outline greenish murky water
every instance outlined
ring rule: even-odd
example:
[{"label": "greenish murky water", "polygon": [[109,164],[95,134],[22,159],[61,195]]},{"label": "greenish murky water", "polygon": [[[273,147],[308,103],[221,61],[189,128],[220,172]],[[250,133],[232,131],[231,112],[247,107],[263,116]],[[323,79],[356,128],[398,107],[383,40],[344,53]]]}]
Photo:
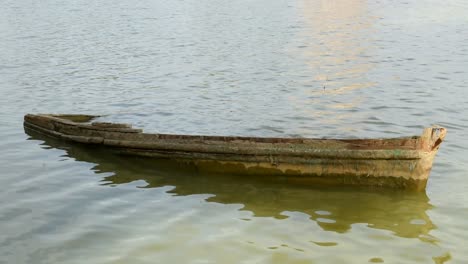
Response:
[{"label": "greenish murky water", "polygon": [[[399,1],[389,2],[357,0],[202,1],[88,1],[18,1],[0,0],[0,244],[0,263],[382,263],[465,263],[468,258],[468,157],[466,131],[468,127],[468,4],[464,1]],[[301,137],[390,137],[421,134],[423,127],[435,124],[448,128],[448,135],[436,159],[426,192],[412,193],[392,190],[309,186],[288,183],[285,179],[200,173],[188,165],[118,156],[94,149],[24,134],[22,119],[25,113],[79,113],[104,115],[103,120],[131,123],[150,132],[196,134]]]}]

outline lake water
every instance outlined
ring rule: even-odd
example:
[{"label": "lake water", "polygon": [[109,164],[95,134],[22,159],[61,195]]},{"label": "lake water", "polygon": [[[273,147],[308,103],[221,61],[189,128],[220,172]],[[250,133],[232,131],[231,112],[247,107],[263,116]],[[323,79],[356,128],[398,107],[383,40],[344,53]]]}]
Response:
[{"label": "lake water", "polygon": [[[57,1],[18,1],[0,0],[0,245],[0,263],[386,263],[465,263],[468,258],[468,179],[468,2],[461,0],[436,1],[294,0],[219,0]],[[177,168],[169,162],[124,158],[81,147],[25,135],[21,120],[26,113],[73,113],[102,114],[104,120],[132,123],[148,132],[298,137],[390,137],[420,134],[425,126],[437,124],[448,128],[448,135],[436,158],[426,192],[415,193],[387,190],[327,188],[286,184],[279,179],[269,179],[199,174],[188,168]]]}]

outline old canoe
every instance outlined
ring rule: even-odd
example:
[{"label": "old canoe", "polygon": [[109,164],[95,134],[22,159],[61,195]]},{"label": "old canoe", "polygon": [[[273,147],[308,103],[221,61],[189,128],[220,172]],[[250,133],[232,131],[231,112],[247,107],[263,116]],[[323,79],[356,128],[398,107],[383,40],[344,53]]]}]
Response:
[{"label": "old canoe", "polygon": [[167,158],[196,165],[199,170],[216,171],[231,173],[279,176],[307,182],[326,184],[385,186],[419,190],[424,190],[432,167],[433,160],[446,134],[446,129],[441,127],[426,128],[420,136],[383,139],[321,139],[299,138],[277,138],[210,136],[155,134],[144,133],[128,124],[93,122],[96,116],[82,115],[26,114],[24,118],[25,130],[73,142],[98,146],[123,154],[159,158]]}]

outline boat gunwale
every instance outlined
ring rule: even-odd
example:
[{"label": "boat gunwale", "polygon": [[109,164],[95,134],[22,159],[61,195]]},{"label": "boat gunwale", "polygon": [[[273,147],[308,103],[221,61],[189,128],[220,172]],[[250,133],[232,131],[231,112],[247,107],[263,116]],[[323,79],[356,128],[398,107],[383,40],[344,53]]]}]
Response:
[{"label": "boat gunwale", "polygon": [[[26,122],[26,117],[39,117],[46,118],[65,125],[69,125],[85,129],[106,132],[133,133],[150,136],[156,136],[160,139],[171,139],[211,141],[221,141],[225,142],[234,141],[245,141],[251,143],[273,143],[306,144],[310,142],[319,142],[330,143],[337,142],[355,145],[361,145],[366,142],[373,143],[382,142],[393,143],[410,140],[417,140],[422,137],[417,135],[391,138],[312,138],[302,137],[294,138],[272,137],[261,137],[239,136],[225,136],[203,135],[176,134],[158,133],[147,133],[142,131],[142,129],[132,129],[130,124],[108,123],[114,125],[125,125],[131,127],[120,128],[95,126],[92,124],[73,121],[62,117],[67,116],[74,116],[69,114],[65,115],[35,114],[28,114],[24,117]],[[100,117],[98,116],[84,115],[88,117]],[[402,147],[400,146],[387,146],[390,147]]]},{"label": "boat gunwale", "polygon": [[30,123],[25,123],[25,128],[30,129],[42,134],[49,136],[79,143],[99,145],[116,149],[124,149],[136,153],[143,156],[152,156],[152,152],[157,152],[170,154],[173,153],[181,153],[201,155],[206,154],[211,154],[215,156],[223,156],[236,155],[246,157],[269,157],[269,160],[273,162],[280,157],[300,158],[309,159],[325,159],[348,160],[418,160],[426,156],[426,152],[422,153],[421,151],[411,150],[403,150],[397,153],[389,153],[388,150],[347,150],[341,149],[325,150],[321,149],[316,151],[291,153],[272,152],[267,149],[263,152],[259,151],[258,148],[255,152],[249,153],[238,151],[215,151],[211,149],[208,151],[183,149],[183,146],[188,144],[174,144],[170,145],[166,144],[162,146],[146,145],[138,145],[138,142],[133,141],[111,140],[100,137],[87,137],[64,134],[56,131],[52,131]]},{"label": "boat gunwale", "polygon": [[[434,150],[427,147],[421,136],[381,139],[322,139],[300,138],[273,138],[214,136],[156,134],[144,133],[140,131],[128,133],[132,125],[108,123],[111,127],[95,127],[91,124],[76,122],[53,115],[35,115],[27,114],[25,118],[25,125],[36,126],[36,130],[41,129],[43,133],[49,133],[57,137],[73,141],[90,144],[100,144],[111,147],[140,149],[144,150],[161,149],[168,151],[183,151],[197,153],[256,155],[285,156],[303,156],[311,158],[332,158],[361,159],[421,159]],[[59,132],[61,126],[68,127],[72,129],[79,128],[79,133],[83,129],[87,131],[95,131],[100,136],[79,135]],[[46,127],[34,122],[35,118],[40,121],[47,120]],[[380,148],[375,147],[375,143],[380,143]],[[120,125],[124,128],[114,128]],[[409,146],[403,145],[409,142]],[[368,143],[367,146],[361,143]]]}]

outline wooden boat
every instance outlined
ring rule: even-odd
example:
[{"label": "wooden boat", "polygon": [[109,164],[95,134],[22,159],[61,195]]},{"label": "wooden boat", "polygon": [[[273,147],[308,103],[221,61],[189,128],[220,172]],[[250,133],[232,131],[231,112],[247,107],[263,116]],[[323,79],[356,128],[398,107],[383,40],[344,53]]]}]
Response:
[{"label": "wooden boat", "polygon": [[441,127],[426,128],[420,136],[383,139],[325,139],[236,137],[156,134],[148,134],[127,124],[92,122],[96,116],[84,115],[27,114],[24,118],[25,131],[32,131],[64,140],[103,147],[123,154],[159,158],[167,158],[196,165],[200,171],[219,171],[231,173],[279,176],[298,181],[328,184],[387,186],[419,190],[424,190],[432,167],[433,160],[446,134],[446,129]]}]

